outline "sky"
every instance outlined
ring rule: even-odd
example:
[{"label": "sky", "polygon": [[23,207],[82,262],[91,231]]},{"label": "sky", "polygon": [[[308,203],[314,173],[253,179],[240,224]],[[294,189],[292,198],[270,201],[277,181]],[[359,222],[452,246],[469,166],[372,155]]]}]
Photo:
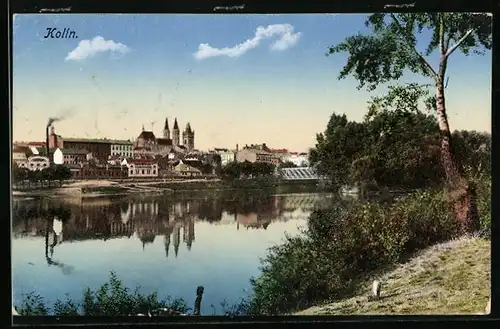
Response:
[{"label": "sky", "polygon": [[[13,17],[13,141],[43,141],[47,118],[57,116],[65,118],[55,124],[55,131],[63,137],[135,139],[144,127],[160,138],[166,117],[171,128],[176,117],[182,131],[188,122],[195,131],[195,148],[204,150],[216,147],[233,148],[237,145],[265,143],[272,148],[286,148],[292,151],[306,151],[315,144],[316,133],[323,132],[332,113],[345,113],[350,120],[362,120],[370,97],[379,95],[386,90],[384,86],[372,92],[357,89],[357,81],[351,77],[341,80],[336,79],[347,59],[347,54],[325,56],[329,46],[341,42],[350,35],[370,32],[364,25],[366,15],[352,14],[243,15],[189,15],[160,14],[138,15],[94,14],[77,15],[25,14]],[[465,56],[455,51],[448,65],[447,107],[451,129],[491,131],[491,51],[482,56]],[[73,30],[77,38],[44,38],[48,29]],[[400,82],[431,82],[407,73]],[[425,32],[419,38],[419,48],[424,48],[429,36]],[[437,56],[430,56],[431,63],[437,67]]]}]

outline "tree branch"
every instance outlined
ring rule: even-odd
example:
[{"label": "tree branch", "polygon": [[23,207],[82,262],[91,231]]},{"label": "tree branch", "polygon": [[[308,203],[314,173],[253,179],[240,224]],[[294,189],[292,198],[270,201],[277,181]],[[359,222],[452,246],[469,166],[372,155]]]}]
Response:
[{"label": "tree branch", "polygon": [[452,36],[453,35],[449,34],[448,35],[446,39],[445,46],[446,52],[448,51],[450,43]]},{"label": "tree branch", "polygon": [[446,54],[445,53],[445,58],[448,58],[460,45],[460,44],[475,30],[471,29],[467,31],[463,37],[458,40],[456,44],[449,48]]},{"label": "tree branch", "polygon": [[[420,60],[431,74],[433,78],[437,80],[438,76],[436,72],[432,67],[428,61],[418,52],[414,45],[413,45],[408,42],[408,46],[411,47],[414,52],[418,56]],[[401,24],[397,18],[394,14],[395,13],[390,13],[391,17],[398,26],[398,27],[401,31],[402,32],[406,34]],[[406,35],[407,39],[408,38],[410,36]]]}]

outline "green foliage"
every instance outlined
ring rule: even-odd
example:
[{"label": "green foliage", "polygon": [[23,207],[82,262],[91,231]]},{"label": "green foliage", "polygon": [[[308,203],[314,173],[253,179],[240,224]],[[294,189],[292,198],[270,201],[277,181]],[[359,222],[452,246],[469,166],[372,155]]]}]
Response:
[{"label": "green foliage", "polygon": [[221,170],[221,174],[223,178],[230,179],[238,179],[242,177],[249,178],[254,178],[270,176],[274,173],[275,166],[269,163],[264,163],[258,162],[252,163],[248,161],[242,162],[231,162],[224,166]]},{"label": "green foliage", "polygon": [[14,162],[12,169],[12,178],[14,182],[24,181],[24,180],[28,179],[28,169],[20,167],[16,164]]},{"label": "green foliage", "polygon": [[491,232],[491,176],[485,175],[476,179],[477,193],[478,198],[477,202],[478,212],[480,217],[481,227],[481,231],[485,232],[486,236],[490,236]]},{"label": "green foliage", "polygon": [[167,313],[162,315],[176,315],[185,314],[189,309],[182,299],[177,299],[173,300],[169,297],[164,300],[159,300],[156,292],[145,296],[139,292],[140,286],[133,291],[126,287],[121,280],[119,280],[115,273],[111,272],[109,280],[94,292],[89,288],[85,289],[83,293],[83,297],[81,302],[77,302],[71,299],[67,296],[64,301],[58,300],[54,303],[52,310],[47,306],[42,297],[33,293],[27,294],[22,303],[17,309],[20,315],[50,315],[65,316],[69,315],[104,316],[134,315],[140,313],[144,314],[159,309],[166,309]]},{"label": "green foliage", "polygon": [[456,236],[457,232],[454,221],[448,214],[446,200],[442,191],[419,191],[400,198],[391,204],[383,204],[375,202],[361,203],[340,203],[332,209],[314,212],[311,216],[307,230],[301,235],[293,237],[288,236],[283,244],[271,248],[268,254],[262,261],[262,275],[251,281],[254,291],[249,307],[249,312],[255,314],[281,314],[308,306],[313,303],[323,300],[341,298],[350,292],[361,275],[403,259],[408,253],[430,245]]},{"label": "green foliage", "polygon": [[349,172],[351,163],[358,157],[360,153],[366,146],[366,132],[362,124],[350,121],[348,121],[345,114],[339,115],[334,113],[331,117],[324,133],[317,134],[317,142],[314,148],[310,149],[309,160],[314,167],[321,173],[328,176],[336,187],[346,184],[349,180],[345,173]]},{"label": "green foliage", "polygon": [[222,310],[222,314],[229,316],[238,316],[247,315],[249,311],[249,300],[244,298],[241,298],[238,302],[233,304],[229,304],[226,300],[223,300],[220,304]]},{"label": "green foliage", "polygon": [[62,183],[62,181],[70,179],[72,175],[69,167],[65,165],[53,165],[49,167],[45,168],[41,170],[30,170],[26,168],[22,168],[14,164],[12,170],[12,176],[14,182],[18,182],[28,180],[31,182],[47,181],[58,181]]},{"label": "green foliage", "polygon": [[[440,135],[437,119],[432,115],[425,114],[419,110],[419,104],[427,94],[419,85],[411,84],[406,86],[391,86],[387,94],[372,98],[364,121],[360,123],[349,121],[345,115],[332,114],[325,132],[317,135],[317,143],[310,153],[310,161],[321,173],[330,177],[335,185],[356,185],[361,182],[372,182],[376,185],[395,188],[423,188],[436,186],[444,183],[445,175],[440,159]],[[486,133],[462,131],[453,133],[452,138],[455,157],[463,166],[468,177],[490,173],[490,160],[491,136]]]},{"label": "green foliage", "polygon": [[281,169],[284,168],[294,168],[298,166],[294,164],[295,163],[289,161],[285,161],[285,162],[280,163],[278,167]]},{"label": "green foliage", "polygon": [[454,153],[457,159],[462,164],[462,168],[469,178],[478,179],[483,176],[487,176],[491,175],[490,161],[491,155],[491,134],[483,132],[471,131],[461,130],[463,131],[454,131],[452,135]]},{"label": "green foliage", "polygon": [[30,292],[32,293],[25,294],[21,306],[16,308],[20,315],[49,315],[49,310],[45,304],[44,298],[37,294]]},{"label": "green foliage", "polygon": [[[347,38],[337,45],[329,47],[328,55],[332,55],[341,52],[348,52],[348,59],[338,78],[343,79],[351,74],[359,83],[358,88],[366,87],[371,91],[381,84],[400,79],[404,75],[405,70],[431,78],[436,83],[444,78],[446,67],[441,68],[441,70],[433,69],[426,59],[437,49],[441,52],[441,59],[446,60],[456,48],[466,55],[472,51],[476,54],[482,54],[484,49],[491,49],[492,43],[492,18],[487,14],[457,13],[377,13],[369,16],[365,24],[373,31],[368,35],[357,34]],[[420,54],[417,49],[417,36],[425,31],[431,31],[431,38],[427,42],[425,54]],[[443,49],[439,48],[441,39]]]}]

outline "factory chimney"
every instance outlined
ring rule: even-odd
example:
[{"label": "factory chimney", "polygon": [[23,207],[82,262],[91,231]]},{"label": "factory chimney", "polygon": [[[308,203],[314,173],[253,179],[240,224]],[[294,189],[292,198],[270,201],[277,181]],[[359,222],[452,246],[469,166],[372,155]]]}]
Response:
[{"label": "factory chimney", "polygon": [[50,161],[51,157],[50,159],[49,144],[49,130],[51,126],[49,123],[46,127],[46,148],[47,156],[49,159],[50,163],[51,162],[53,161]]}]

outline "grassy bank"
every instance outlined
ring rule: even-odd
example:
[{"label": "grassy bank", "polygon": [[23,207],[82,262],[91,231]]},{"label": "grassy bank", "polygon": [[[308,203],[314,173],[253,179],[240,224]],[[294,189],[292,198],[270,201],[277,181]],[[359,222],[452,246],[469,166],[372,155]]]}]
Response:
[{"label": "grassy bank", "polygon": [[[335,302],[309,308],[296,313],[296,315],[373,315],[424,314],[429,315],[476,314],[483,313],[490,295],[491,279],[491,241],[479,238],[461,238],[430,247],[415,255],[411,260],[388,269],[383,273],[372,275],[359,283],[359,288],[352,297]],[[368,297],[371,293],[371,282],[376,278],[384,282],[380,301],[368,301]]]},{"label": "grassy bank", "polygon": [[[399,263],[425,248],[454,239],[460,234],[459,228],[449,209],[449,204],[442,189],[418,191],[386,203],[347,201],[338,202],[333,209],[315,211],[311,216],[307,228],[298,236],[287,236],[283,244],[271,248],[262,263],[260,276],[251,280],[254,291],[250,304],[249,312],[255,314],[276,314],[291,313],[328,302],[343,300],[356,295],[361,281],[366,275]],[[486,233],[490,231],[490,192],[487,187],[491,184],[490,180],[480,182],[479,207],[482,223],[482,230]]]}]

